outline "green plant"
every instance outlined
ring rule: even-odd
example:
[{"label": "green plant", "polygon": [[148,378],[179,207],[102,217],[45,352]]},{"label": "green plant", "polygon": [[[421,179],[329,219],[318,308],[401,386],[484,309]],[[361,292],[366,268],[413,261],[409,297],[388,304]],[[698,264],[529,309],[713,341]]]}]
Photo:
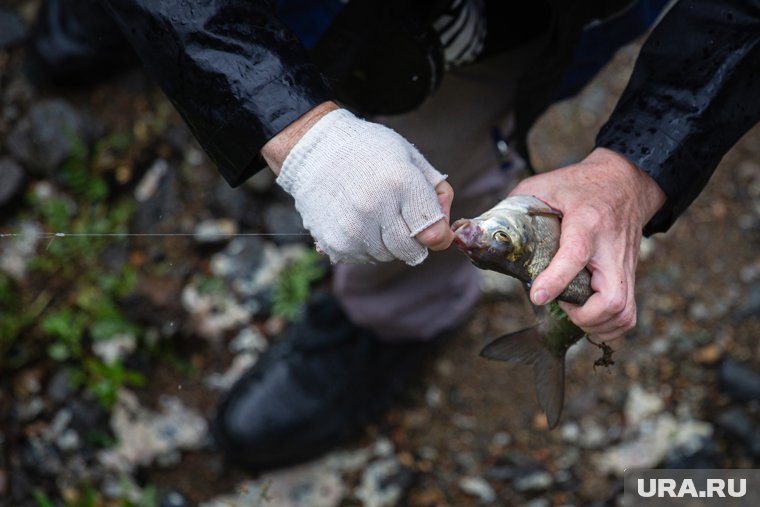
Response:
[{"label": "green plant", "polygon": [[[113,267],[113,262],[103,263],[105,257],[114,243],[126,241],[129,221],[135,209],[128,199],[109,199],[109,187],[93,167],[88,147],[79,140],[73,139],[71,156],[61,168],[62,188],[50,195],[31,191],[27,197],[29,218],[38,221],[48,233],[49,238],[41,243],[38,255],[26,263],[31,279],[20,288],[5,276],[0,277],[0,352],[7,351],[16,343],[42,342],[48,356],[69,368],[74,383],[88,391],[107,408],[112,406],[121,385],[141,385],[144,381],[141,374],[126,369],[121,363],[105,364],[90,351],[89,343],[107,340],[120,335],[140,336],[141,330],[121,314],[117,301],[133,291],[137,282],[137,273],[129,264]],[[125,139],[110,139],[97,150],[109,149]],[[35,297],[31,296],[35,280],[46,288]]]},{"label": "green plant", "polygon": [[105,363],[93,357],[87,357],[79,368],[71,369],[71,381],[74,386],[84,386],[99,402],[103,407],[111,409],[117,400],[119,389],[123,386],[127,385],[140,387],[145,384],[145,377],[138,372],[126,369],[121,362]]},{"label": "green plant", "polygon": [[274,289],[272,313],[291,321],[297,317],[303,305],[309,297],[311,284],[325,276],[326,270],[322,264],[320,255],[315,251],[308,251],[285,268],[280,275]]},{"label": "green plant", "polygon": [[[35,501],[39,507],[55,507],[58,505],[63,505],[63,507],[99,507],[105,505],[115,505],[111,502],[106,503],[101,494],[96,489],[89,485],[84,485],[81,490],[76,492],[76,500],[65,501],[61,504],[55,502],[40,489],[34,489],[33,496]],[[127,480],[123,480],[121,486],[121,498],[117,500],[119,507],[158,507],[160,503],[159,490],[153,485],[144,486],[138,495],[134,495],[133,490],[134,486]],[[138,496],[137,500],[132,500],[133,496]]]}]

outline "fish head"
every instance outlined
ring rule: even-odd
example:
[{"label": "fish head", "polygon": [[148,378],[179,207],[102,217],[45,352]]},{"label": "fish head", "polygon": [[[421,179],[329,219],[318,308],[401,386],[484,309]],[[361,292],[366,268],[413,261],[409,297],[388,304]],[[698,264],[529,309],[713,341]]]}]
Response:
[{"label": "fish head", "polygon": [[474,219],[459,219],[451,226],[454,233],[454,242],[459,250],[465,254],[473,264],[482,269],[488,269],[525,279],[524,256],[530,253],[526,239],[527,228],[520,215],[488,212]]}]

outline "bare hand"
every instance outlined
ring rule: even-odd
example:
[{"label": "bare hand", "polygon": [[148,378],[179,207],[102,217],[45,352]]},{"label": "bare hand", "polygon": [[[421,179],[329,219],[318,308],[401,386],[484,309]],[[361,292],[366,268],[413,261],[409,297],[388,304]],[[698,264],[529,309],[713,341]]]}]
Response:
[{"label": "bare hand", "polygon": [[545,304],[558,296],[582,268],[587,267],[592,274],[591,285],[595,292],[583,306],[560,303],[572,321],[581,328],[605,340],[617,337],[634,327],[636,322],[636,305],[634,295],[635,276],[642,228],[665,201],[665,195],[654,180],[620,155],[608,149],[598,148],[579,163],[526,179],[512,191],[510,195],[535,195],[563,213],[560,247],[547,269],[538,276],[532,285],[530,296],[534,304]]}]

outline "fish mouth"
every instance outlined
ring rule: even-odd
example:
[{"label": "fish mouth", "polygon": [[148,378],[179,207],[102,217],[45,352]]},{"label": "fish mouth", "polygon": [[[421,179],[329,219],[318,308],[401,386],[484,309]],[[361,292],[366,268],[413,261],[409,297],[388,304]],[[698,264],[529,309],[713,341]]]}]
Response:
[{"label": "fish mouth", "polygon": [[451,228],[454,235],[454,242],[459,249],[464,252],[470,254],[472,250],[482,248],[482,237],[483,231],[479,225],[470,219],[459,219],[452,224]]}]

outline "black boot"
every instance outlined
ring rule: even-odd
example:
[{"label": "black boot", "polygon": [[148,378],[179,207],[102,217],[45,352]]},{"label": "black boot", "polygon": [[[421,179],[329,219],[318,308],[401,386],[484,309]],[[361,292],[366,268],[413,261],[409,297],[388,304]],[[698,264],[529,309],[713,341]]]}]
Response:
[{"label": "black boot", "polygon": [[320,295],[310,304],[303,320],[292,327],[286,339],[276,344],[263,355],[255,366],[236,383],[221,404],[212,425],[214,437],[223,451],[233,462],[258,471],[299,463],[318,456],[360,435],[366,424],[378,418],[411,377],[418,371],[423,359],[433,354],[442,340],[391,342],[379,341],[368,332],[353,325],[332,296]]},{"label": "black boot", "polygon": [[27,72],[32,80],[40,85],[75,86],[95,84],[132,65],[137,62],[136,56],[110,15],[97,0],[45,0],[41,7],[31,35],[27,63]]}]

